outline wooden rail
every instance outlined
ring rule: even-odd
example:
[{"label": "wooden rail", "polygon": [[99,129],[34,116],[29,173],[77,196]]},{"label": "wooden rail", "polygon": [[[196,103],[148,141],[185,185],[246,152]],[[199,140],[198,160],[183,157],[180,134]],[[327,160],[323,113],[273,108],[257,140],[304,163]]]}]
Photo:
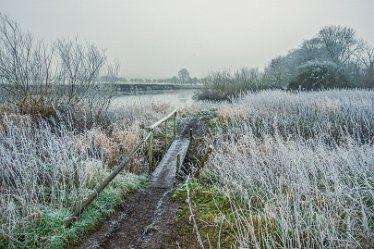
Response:
[{"label": "wooden rail", "polygon": [[171,118],[171,117],[177,113],[178,109],[173,110],[170,114],[169,114],[163,118],[152,125],[147,127],[146,128],[146,129],[151,130],[155,129],[158,126],[162,123],[166,121]]},{"label": "wooden rail", "polygon": [[145,128],[151,135],[148,146],[148,162],[149,170],[148,170],[150,173],[153,165],[153,142],[154,132],[155,128],[162,124],[164,121],[165,123],[164,129],[165,135],[165,139],[164,144],[165,152],[167,148],[167,121],[171,118],[173,117],[173,140],[175,139],[176,133],[176,117],[178,110],[179,109],[175,109],[169,114],[163,118],[152,125]]},{"label": "wooden rail", "polygon": [[146,128],[148,132],[145,137],[130,153],[112,172],[95,190],[86,200],[74,213],[69,219],[64,222],[64,227],[70,227],[87,208],[109,184],[124,168],[132,159],[139,150],[144,143],[149,142],[148,147],[148,169],[149,173],[151,172],[153,160],[153,143],[154,131],[156,127],[165,122],[165,150],[167,145],[167,120],[173,117],[173,140],[175,139],[176,127],[176,116],[179,109],[176,109],[165,117],[158,121],[152,125]]}]

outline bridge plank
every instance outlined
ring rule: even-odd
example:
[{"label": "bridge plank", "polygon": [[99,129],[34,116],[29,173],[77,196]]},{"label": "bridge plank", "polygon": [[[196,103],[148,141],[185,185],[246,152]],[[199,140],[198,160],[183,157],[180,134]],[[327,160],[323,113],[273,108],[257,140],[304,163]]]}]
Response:
[{"label": "bridge plank", "polygon": [[187,154],[188,149],[190,144],[190,139],[176,139],[172,144],[167,152],[163,157],[159,164],[155,170],[152,175],[151,182],[151,187],[164,188],[170,188],[173,186],[175,178],[177,171],[177,155],[180,154],[180,165],[182,164]]}]

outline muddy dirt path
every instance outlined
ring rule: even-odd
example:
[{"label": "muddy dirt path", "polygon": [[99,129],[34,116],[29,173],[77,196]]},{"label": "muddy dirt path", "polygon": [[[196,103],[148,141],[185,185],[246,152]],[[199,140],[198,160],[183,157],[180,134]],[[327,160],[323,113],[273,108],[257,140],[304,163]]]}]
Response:
[{"label": "muddy dirt path", "polygon": [[180,136],[175,140],[165,155],[152,175],[149,187],[143,191],[138,192],[125,199],[119,210],[109,221],[105,222],[101,228],[96,232],[84,239],[82,245],[76,248],[84,249],[125,248],[133,249],[142,248],[158,249],[165,248],[180,248],[175,232],[173,231],[174,225],[174,219],[177,208],[177,204],[172,202],[171,197],[173,190],[176,173],[176,158],[178,153],[181,154],[186,153],[189,145],[189,132],[190,128],[198,130],[198,119],[192,118],[182,124],[179,132]]}]

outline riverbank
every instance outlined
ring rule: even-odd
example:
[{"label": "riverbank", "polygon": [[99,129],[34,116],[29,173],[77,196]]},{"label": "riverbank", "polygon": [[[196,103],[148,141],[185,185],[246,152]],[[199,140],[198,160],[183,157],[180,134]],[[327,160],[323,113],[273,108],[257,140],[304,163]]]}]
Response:
[{"label": "riverbank", "polygon": [[[329,247],[372,248],[374,244],[374,214],[372,193],[374,193],[374,155],[374,92],[366,90],[331,90],[318,92],[304,92],[264,91],[248,95],[237,101],[216,103],[195,103],[182,110],[181,118],[205,116],[196,130],[204,128],[204,133],[196,132],[183,173],[179,176],[182,180],[174,194],[168,197],[171,217],[169,221],[174,226],[162,225],[162,232],[166,237],[168,245],[183,248],[199,247],[197,240],[199,236],[205,247],[222,248],[284,248],[307,247],[322,248]],[[102,179],[103,169],[109,169],[120,155],[126,154],[142,136],[141,126],[152,123],[170,111],[172,107],[167,104],[144,103],[110,110],[111,126],[95,126],[79,132],[60,127],[57,133],[52,124],[36,123],[25,116],[12,113],[1,114],[0,147],[2,170],[2,185],[1,200],[1,211],[3,243],[11,248],[29,246],[48,247],[53,240],[66,242],[78,234],[68,232],[70,237],[61,240],[57,224],[64,216],[52,211],[41,220],[34,213],[60,209],[72,213],[77,205]],[[133,177],[141,179],[145,153],[140,153],[132,166],[126,169],[124,177]],[[38,235],[27,230],[34,224],[40,224],[47,229],[38,229]],[[127,181],[114,185],[120,190],[127,187]],[[157,227],[149,227],[148,235],[157,234]],[[194,177],[186,183],[182,182],[188,174]],[[108,217],[97,211],[94,217]],[[105,201],[116,203],[117,198],[109,198]],[[207,153],[209,148],[213,148],[211,154]],[[46,226],[50,220],[54,225]],[[132,171],[140,176],[130,175]]]},{"label": "riverbank", "polygon": [[180,90],[193,90],[200,89],[204,86],[200,84],[178,84],[158,83],[116,83],[112,85],[116,95],[133,95],[148,94],[152,94],[157,93],[161,91]]}]

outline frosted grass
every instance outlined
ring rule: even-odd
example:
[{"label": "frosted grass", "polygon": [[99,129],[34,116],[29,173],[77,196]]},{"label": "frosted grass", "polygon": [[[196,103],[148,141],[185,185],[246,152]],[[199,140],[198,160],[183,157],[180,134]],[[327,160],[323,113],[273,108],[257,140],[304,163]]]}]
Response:
[{"label": "frosted grass", "polygon": [[[39,214],[41,208],[48,207],[53,209],[68,208],[72,209],[90,193],[110,172],[112,167],[116,165],[142,139],[144,131],[139,127],[156,121],[171,109],[169,105],[151,103],[142,105],[130,106],[119,106],[108,111],[102,118],[106,119],[107,126],[93,125],[91,129],[84,128],[82,132],[75,127],[87,127],[84,123],[87,119],[84,115],[77,119],[65,117],[68,123],[59,122],[55,120],[35,119],[27,115],[20,114],[2,106],[4,111],[0,115],[0,237],[12,241],[15,230],[27,224]],[[124,173],[131,172],[142,173],[146,170],[145,154],[140,151],[129,166],[125,169]],[[70,120],[78,120],[84,124],[74,123]]]},{"label": "frosted grass", "polygon": [[218,119],[221,123],[218,131],[211,142],[215,145],[215,153],[205,172],[205,177],[218,184],[230,199],[234,214],[234,219],[227,219],[231,226],[239,248],[372,248],[374,244],[374,149],[373,141],[374,113],[374,95],[373,91],[353,90],[336,90],[332,91],[304,93],[289,93],[277,91],[267,91],[249,95],[241,101],[233,105],[220,105]]}]

